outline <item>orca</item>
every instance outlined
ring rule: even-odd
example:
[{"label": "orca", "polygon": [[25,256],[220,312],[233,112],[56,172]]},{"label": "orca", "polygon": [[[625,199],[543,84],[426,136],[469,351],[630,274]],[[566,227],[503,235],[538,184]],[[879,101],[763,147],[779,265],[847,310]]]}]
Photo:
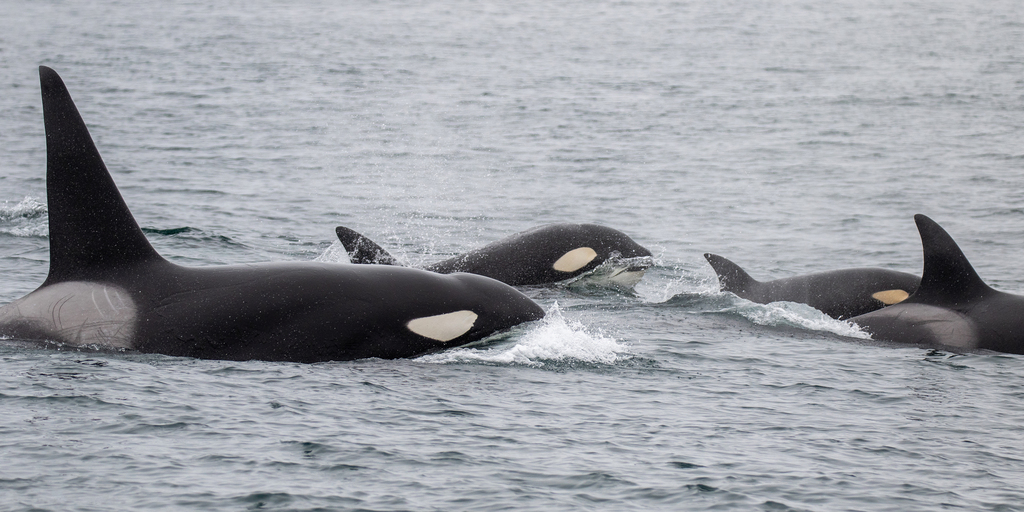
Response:
[{"label": "orca", "polygon": [[995,290],[981,279],[951,236],[934,221],[924,215],[918,214],[915,219],[922,241],[924,264],[920,287],[912,296],[898,304],[849,319],[877,340],[957,351],[989,350],[1024,355],[1024,297]]},{"label": "orca", "polygon": [[744,299],[763,304],[780,301],[786,301],[806,304],[836,319],[846,319],[901,302],[916,291],[921,279],[912,274],[877,268],[860,268],[829,271],[763,282],[754,279],[738,265],[723,257],[708,252],[705,257],[718,276],[722,291],[730,292]]},{"label": "orca", "polygon": [[211,359],[312,362],[366,358],[394,358],[409,357],[478,340],[521,323],[543,318],[544,310],[520,292],[496,280],[470,274],[442,275],[420,270],[387,266],[356,266],[311,262],[290,262],[199,267],[186,267],[171,263],[157,253],[146,238],[117,189],[63,81],[54,70],[41,65],[40,72],[47,154],[46,186],[49,220],[50,265],[47,277],[38,289],[0,309],[0,335],[72,346],[138,350],[142,352]]},{"label": "orca", "polygon": [[[559,223],[540,226],[515,234],[472,251],[423,267],[426,270],[442,274],[466,272],[489,277],[513,286],[548,284],[568,280],[592,271],[607,263],[611,268],[602,278],[609,283],[626,288],[634,286],[653,262],[652,253],[618,230],[594,224]],[[398,265],[398,261],[377,244],[350,228],[338,226],[336,232],[352,263]]]}]

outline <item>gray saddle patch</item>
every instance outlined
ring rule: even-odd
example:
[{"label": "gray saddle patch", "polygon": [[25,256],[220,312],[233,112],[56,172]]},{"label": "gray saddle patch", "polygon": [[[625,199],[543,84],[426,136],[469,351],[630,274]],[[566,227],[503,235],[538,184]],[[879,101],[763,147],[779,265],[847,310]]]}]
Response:
[{"label": "gray saddle patch", "polygon": [[77,345],[100,345],[118,348],[131,348],[135,325],[136,307],[126,291],[118,287],[94,282],[70,281],[44,287],[0,309],[0,323],[20,321],[51,336],[53,341]]}]

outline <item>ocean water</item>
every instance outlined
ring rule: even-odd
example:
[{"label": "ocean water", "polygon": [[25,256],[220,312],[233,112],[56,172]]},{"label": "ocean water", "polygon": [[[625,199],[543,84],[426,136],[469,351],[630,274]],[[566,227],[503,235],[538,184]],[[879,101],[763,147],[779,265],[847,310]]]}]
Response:
[{"label": "ocean water", "polygon": [[0,510],[1024,510],[1024,357],[991,353],[961,354],[875,343],[854,327],[797,304],[757,305],[720,292],[703,252],[726,255],[761,280],[864,265],[920,273],[921,250],[912,215],[924,212],[948,229],[984,279],[997,289],[1024,295],[1024,3],[792,0],[519,2],[292,1],[143,3],[101,0],[0,3],[0,303],[17,299],[40,285],[48,270],[45,146],[36,66],[44,64],[61,73],[129,206],[161,255],[183,265],[343,259],[332,233],[341,224],[366,234],[408,264],[430,263],[547,222],[594,222],[620,229],[655,252],[657,263],[631,292],[582,283],[522,289],[548,311],[548,317],[480,344],[406,360],[366,360],[312,364],[207,361],[125,352],[63,350],[0,340]]}]

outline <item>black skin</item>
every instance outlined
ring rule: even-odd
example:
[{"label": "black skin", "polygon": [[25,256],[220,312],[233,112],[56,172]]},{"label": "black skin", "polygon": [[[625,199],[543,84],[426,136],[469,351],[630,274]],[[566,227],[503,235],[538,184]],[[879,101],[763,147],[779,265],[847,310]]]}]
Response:
[{"label": "black skin", "polygon": [[[306,362],[359,359],[368,357],[391,358],[409,357],[478,340],[517,324],[543,318],[541,308],[511,288],[493,280],[466,274],[443,276],[413,269],[381,266],[359,267],[305,262],[196,268],[188,268],[156,261],[146,268],[139,268],[138,279],[119,279],[117,284],[131,289],[140,309],[137,336],[139,351],[202,358],[241,360],[255,359]],[[472,330],[447,343],[416,335],[405,327],[409,320],[466,309],[479,314]]]}]

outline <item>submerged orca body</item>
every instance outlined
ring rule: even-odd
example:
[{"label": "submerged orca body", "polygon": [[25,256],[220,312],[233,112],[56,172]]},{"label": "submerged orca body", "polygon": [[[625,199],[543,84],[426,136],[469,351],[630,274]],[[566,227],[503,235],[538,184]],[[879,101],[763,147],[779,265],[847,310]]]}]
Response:
[{"label": "submerged orca body", "polygon": [[914,217],[922,239],[924,258],[924,265],[920,288],[909,298],[899,304],[849,319],[871,334],[874,339],[937,348],[947,348],[955,350],[972,350],[983,349],[1024,355],[1024,297],[994,290],[982,281],[954,240],[936,223],[920,213]]},{"label": "submerged orca body", "polygon": [[475,341],[518,324],[544,317],[541,308],[516,290],[498,281],[468,274],[445,276],[420,270],[383,266],[360,267],[310,262],[237,265],[191,268],[170,263],[155,252],[127,207],[106,168],[62,80],[52,69],[40,67],[47,150],[47,194],[49,221],[50,269],[44,284],[26,296],[0,308],[0,335],[29,340],[42,340],[71,345],[124,348],[169,355],[232,360],[281,360],[307,362],[375,357],[388,358],[406,357]]},{"label": "submerged orca body", "polygon": [[904,300],[918,288],[921,279],[912,274],[883,269],[865,268],[836,270],[763,282],[756,281],[740,267],[728,259],[712,254],[704,254],[718,276],[722,290],[733,293],[744,299],[763,304],[779,301],[786,301],[807,304],[836,319],[846,319],[871,312]]},{"label": "submerged orca body", "polygon": [[[637,283],[651,264],[652,253],[620,231],[594,224],[571,224],[563,223],[541,226],[513,235],[473,251],[425,267],[423,269],[442,274],[464,272],[486,276],[514,286],[554,283],[576,277],[591,271],[608,262],[621,262],[606,279],[617,286],[631,287]],[[398,261],[377,244],[351,229],[340,226],[336,228],[336,234],[348,253],[351,263],[397,265]]]}]

